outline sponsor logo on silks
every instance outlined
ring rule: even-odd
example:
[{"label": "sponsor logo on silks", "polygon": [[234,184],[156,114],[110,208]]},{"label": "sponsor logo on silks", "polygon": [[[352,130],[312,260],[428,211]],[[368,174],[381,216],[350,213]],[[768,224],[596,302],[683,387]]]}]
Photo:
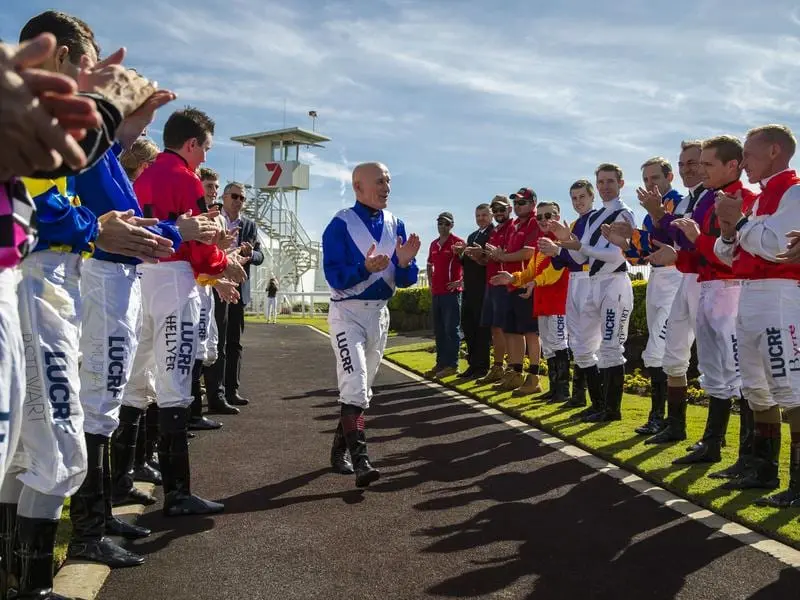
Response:
[{"label": "sponsor logo on silks", "polygon": [[207,331],[208,309],[205,307],[201,307],[199,320],[198,327],[198,339],[203,342],[207,337]]},{"label": "sponsor logo on silks", "polygon": [[565,321],[565,315],[557,315],[556,319],[556,323],[557,339],[560,341],[565,338],[565,332],[566,328]]},{"label": "sponsor logo on silks", "polygon": [[354,370],[352,364],[350,353],[345,334],[344,332],[339,332],[336,336],[337,346],[339,350],[339,356],[341,360],[343,372],[344,371],[349,374],[352,374]]},{"label": "sponsor logo on silks", "polygon": [[171,315],[166,318],[165,329],[165,343],[167,354],[165,361],[165,367],[166,371],[174,371],[177,357],[177,318],[175,315]]},{"label": "sponsor logo on silks", "polygon": [[180,344],[178,358],[178,370],[185,375],[191,373],[194,359],[194,327],[192,322],[181,321],[181,325]]},{"label": "sponsor logo on silks", "polygon": [[666,341],[666,335],[668,323],[668,319],[666,319],[659,333],[659,339]]},{"label": "sponsor logo on silks", "polygon": [[604,341],[611,341],[613,337],[614,328],[616,319],[616,311],[612,309],[607,309],[606,312],[604,327],[603,338]]},{"label": "sponsor logo on silks", "polygon": [[629,318],[630,314],[630,309],[624,308],[621,315],[620,319],[620,323],[618,333],[618,340],[621,345],[623,345],[627,339],[627,322]]},{"label": "sponsor logo on silks", "polygon": [[24,416],[26,420],[33,421],[41,421],[45,419],[46,406],[43,397],[43,389],[40,375],[37,351],[38,346],[34,345],[34,336],[30,334],[23,334],[26,377],[26,395],[24,403]]},{"label": "sponsor logo on silks", "polygon": [[70,389],[68,377],[65,372],[67,367],[67,362],[65,353],[61,352],[44,352],[45,369],[48,391],[48,397],[51,405],[53,417],[55,421],[69,420],[70,414]]},{"label": "sponsor logo on silks", "polygon": [[125,354],[125,343],[128,338],[117,336],[109,336],[108,341],[108,364],[106,390],[111,393],[114,398],[118,398],[122,391]]},{"label": "sponsor logo on silks", "polygon": [[780,328],[766,328],[767,344],[767,350],[769,357],[770,367],[771,373],[774,378],[781,378],[786,376],[786,364],[783,355],[783,342]]},{"label": "sponsor logo on silks", "polygon": [[738,349],[738,340],[735,334],[731,334],[731,339],[733,355],[735,370],[738,376],[740,372],[739,360]]}]

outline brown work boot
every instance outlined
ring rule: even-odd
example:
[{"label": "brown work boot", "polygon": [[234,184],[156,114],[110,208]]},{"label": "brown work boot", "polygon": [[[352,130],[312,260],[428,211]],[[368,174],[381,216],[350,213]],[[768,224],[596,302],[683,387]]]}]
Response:
[{"label": "brown work boot", "polygon": [[508,391],[515,390],[524,384],[525,380],[525,374],[511,370],[506,372],[502,379],[496,387],[500,391]]},{"label": "brown work boot", "polygon": [[487,375],[477,380],[476,384],[480,386],[498,382],[503,378],[505,372],[504,367],[500,364],[494,364],[490,369]]},{"label": "brown work boot", "polygon": [[527,395],[541,393],[542,389],[539,383],[539,375],[528,373],[523,384],[516,389],[512,394],[514,396],[525,396]]}]

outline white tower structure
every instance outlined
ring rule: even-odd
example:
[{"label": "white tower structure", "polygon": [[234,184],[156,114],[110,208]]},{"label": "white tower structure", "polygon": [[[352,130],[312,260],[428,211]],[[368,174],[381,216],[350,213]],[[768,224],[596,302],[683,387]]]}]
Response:
[{"label": "white tower structure", "polygon": [[319,268],[321,243],[311,240],[298,218],[299,195],[301,191],[309,189],[309,165],[300,162],[300,146],[322,147],[322,143],[330,141],[328,137],[296,127],[237,136],[231,140],[255,148],[254,185],[248,192],[249,197],[243,212],[255,221],[258,226],[265,260],[262,266],[251,271],[253,298],[251,310],[261,312],[266,285],[270,277],[277,277],[282,291],[313,291],[313,282],[308,290],[303,290],[303,275]]}]

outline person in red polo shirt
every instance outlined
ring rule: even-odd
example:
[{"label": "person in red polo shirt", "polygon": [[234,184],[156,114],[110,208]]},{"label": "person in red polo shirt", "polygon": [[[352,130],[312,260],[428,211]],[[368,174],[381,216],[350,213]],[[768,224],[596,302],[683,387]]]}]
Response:
[{"label": "person in red polo shirt", "polygon": [[451,212],[443,212],[437,218],[438,238],[431,243],[427,263],[427,271],[433,297],[432,304],[436,344],[436,364],[425,376],[440,378],[457,374],[460,340],[459,330],[462,288],[463,284],[463,267],[458,255],[454,250],[454,244],[463,246],[464,240],[451,233],[454,222]]},{"label": "person in red polo shirt", "polygon": [[[538,376],[539,370],[540,346],[537,320],[533,315],[533,299],[530,291],[509,286],[509,292],[506,321],[503,328],[509,360],[509,366],[503,378],[498,385],[498,389],[505,391],[514,390],[514,395],[524,395],[541,392]],[[510,195],[517,217],[510,226],[504,247],[486,246],[492,257],[502,263],[502,270],[512,272],[523,271],[527,263],[534,254],[540,232],[534,213],[537,196],[531,188],[522,188],[516,193]],[[527,376],[522,372],[526,346],[530,364]]]}]

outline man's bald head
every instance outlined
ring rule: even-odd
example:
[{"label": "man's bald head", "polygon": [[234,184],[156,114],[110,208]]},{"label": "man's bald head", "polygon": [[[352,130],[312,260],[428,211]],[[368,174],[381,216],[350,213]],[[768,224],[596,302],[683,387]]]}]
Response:
[{"label": "man's bald head", "polygon": [[352,185],[357,201],[375,210],[380,210],[386,208],[391,189],[390,185],[391,177],[388,169],[384,164],[377,162],[368,162],[357,165],[352,172]]}]

